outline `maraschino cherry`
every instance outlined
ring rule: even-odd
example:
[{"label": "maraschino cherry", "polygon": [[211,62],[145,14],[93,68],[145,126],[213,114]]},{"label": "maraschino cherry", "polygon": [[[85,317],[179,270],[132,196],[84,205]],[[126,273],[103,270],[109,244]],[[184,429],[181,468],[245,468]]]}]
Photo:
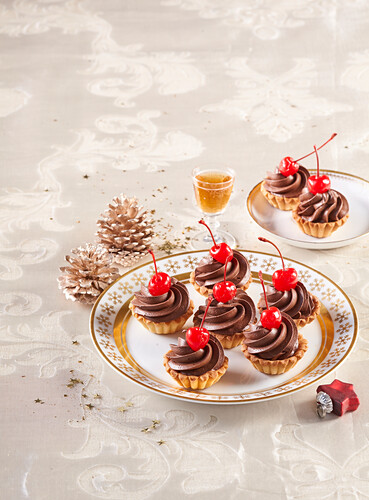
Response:
[{"label": "maraschino cherry", "polygon": [[[278,169],[280,173],[286,177],[293,175],[298,171],[299,167],[299,166],[298,162],[312,155],[315,151],[312,152],[296,160],[289,156],[282,159],[279,165]],[[322,148],[332,140],[337,134],[335,133],[330,137],[331,138],[318,148],[319,151]]]},{"label": "maraschino cherry", "polygon": [[226,281],[226,277],[227,265],[228,261],[232,259],[232,257],[228,256],[225,262],[224,281],[215,284],[212,292],[214,297],[218,302],[225,303],[233,299],[237,293],[237,289],[233,282],[229,281]]},{"label": "maraschino cherry", "polygon": [[163,272],[158,273],[157,268],[155,257],[153,251],[149,249],[149,252],[152,256],[154,264],[155,270],[155,274],[150,280],[148,286],[149,293],[153,296],[159,296],[164,294],[168,292],[171,286],[171,279],[169,275]]},{"label": "maraschino cherry", "polygon": [[313,194],[318,194],[327,192],[331,187],[331,183],[330,178],[326,175],[320,175],[319,166],[319,157],[317,151],[318,151],[315,145],[314,146],[317,162],[317,174],[309,177],[307,182],[308,190]]},{"label": "maraschino cherry", "polygon": [[288,291],[295,288],[298,282],[298,275],[296,269],[291,267],[285,268],[284,260],[282,255],[279,249],[273,242],[262,237],[257,238],[263,242],[269,243],[275,247],[279,254],[281,258],[283,269],[276,270],[273,274],[272,280],[275,289],[279,291]]},{"label": "maraschino cherry", "polygon": [[259,271],[259,278],[264,292],[265,302],[267,309],[262,312],[260,317],[260,321],[263,327],[269,330],[274,328],[278,328],[281,324],[282,320],[282,316],[280,310],[274,306],[269,308],[265,288],[264,282],[261,271]]},{"label": "maraschino cherry", "polygon": [[202,327],[209,308],[212,301],[212,297],[209,297],[207,303],[207,304],[200,327],[192,327],[187,330],[186,335],[186,341],[189,346],[193,351],[197,351],[204,348],[207,344],[209,340],[210,335],[208,330]]},{"label": "maraschino cherry", "polygon": [[218,244],[216,243],[211,230],[204,220],[200,220],[199,223],[205,226],[209,231],[214,243],[214,246],[210,248],[210,253],[213,258],[217,261],[224,264],[229,256],[232,258],[233,256],[233,252],[231,248],[225,243],[223,242]]}]

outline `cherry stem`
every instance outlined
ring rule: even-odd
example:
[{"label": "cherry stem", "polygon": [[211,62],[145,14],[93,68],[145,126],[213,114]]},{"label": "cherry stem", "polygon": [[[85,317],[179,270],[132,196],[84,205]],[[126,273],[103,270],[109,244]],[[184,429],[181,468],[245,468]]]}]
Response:
[{"label": "cherry stem", "polygon": [[204,313],[203,318],[200,325],[200,329],[201,329],[205,320],[205,318],[207,314],[209,308],[212,301],[212,299],[210,296],[207,301],[207,305]]},{"label": "cherry stem", "polygon": [[317,177],[319,177],[319,157],[318,155],[316,146],[314,144],[315,155],[316,153],[317,165]]},{"label": "cherry stem", "polygon": [[[327,144],[334,138],[336,137],[337,133],[334,133],[325,143],[318,148],[316,149],[319,150],[325,146]],[[297,162],[298,162],[312,155],[316,151],[314,151],[310,153],[309,154],[302,157],[297,160],[294,161]]]},{"label": "cherry stem", "polygon": [[275,247],[279,254],[282,262],[283,270],[283,271],[285,270],[285,266],[283,257],[279,249],[276,244],[273,243],[273,242],[262,237],[259,237],[258,239],[263,242],[265,242],[269,243]]},{"label": "cherry stem", "polygon": [[224,278],[224,282],[226,282],[226,275],[227,269],[227,265],[230,260],[232,260],[233,257],[229,255],[228,255],[224,264],[225,265]]},{"label": "cherry stem", "polygon": [[259,273],[258,273],[260,281],[261,284],[263,289],[264,295],[266,306],[267,309],[269,309],[265,287],[264,281],[262,275],[262,271],[259,270]]},{"label": "cherry stem", "polygon": [[155,269],[155,273],[156,275],[158,274],[157,269],[156,261],[155,259],[154,252],[152,250],[148,250],[151,255],[153,259]]},{"label": "cherry stem", "polygon": [[199,223],[203,225],[208,229],[213,240],[215,246],[217,245],[213,236],[212,232],[210,228],[205,222],[204,220],[200,220]]}]

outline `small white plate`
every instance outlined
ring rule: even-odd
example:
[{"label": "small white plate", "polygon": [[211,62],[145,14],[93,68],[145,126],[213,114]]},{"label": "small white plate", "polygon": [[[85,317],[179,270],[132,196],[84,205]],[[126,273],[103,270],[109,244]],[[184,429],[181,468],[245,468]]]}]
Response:
[{"label": "small white plate", "polygon": [[[106,289],[97,300],[91,312],[90,327],[94,344],[105,361],[121,374],[136,383],[159,394],[183,400],[204,403],[229,404],[241,404],[263,401],[291,394],[306,387],[335,370],[347,357],[355,344],[358,328],[356,312],[349,298],[336,284],[322,274],[303,264],[285,258],[286,264],[292,263],[307,287],[321,302],[320,316],[301,330],[309,344],[307,353],[292,370],[282,375],[270,376],[258,372],[244,356],[240,347],[225,351],[229,361],[228,370],[218,383],[203,391],[187,390],[177,385],[164,369],[162,356],[170,349],[169,344],[177,341],[178,334],[158,335],[149,332],[133,317],[128,307],[135,290],[139,289],[141,283],[146,284],[154,272],[153,264],[147,263],[129,271]],[[191,251],[158,259],[158,267],[186,284],[196,309],[206,301],[189,283],[190,272],[209,251]],[[256,271],[263,268],[264,279],[270,282],[272,273],[281,266],[279,256],[261,252],[242,250],[243,254],[248,258],[253,271],[253,281],[247,291],[256,303],[259,298],[261,290]],[[192,324],[192,318],[187,322],[187,328]]]},{"label": "small white plate", "polygon": [[273,207],[267,202],[260,189],[261,182],[250,191],[247,201],[247,208],[252,219],[263,229],[268,233],[289,244],[298,247],[312,249],[328,249],[346,246],[355,242],[369,234],[369,182],[359,177],[346,173],[339,173],[328,170],[321,171],[321,173],[328,174],[331,180],[332,188],[342,193],[347,198],[349,205],[349,218],[346,223],[329,237],[320,239],[309,236],[302,232],[293,219],[290,211],[283,211]]}]

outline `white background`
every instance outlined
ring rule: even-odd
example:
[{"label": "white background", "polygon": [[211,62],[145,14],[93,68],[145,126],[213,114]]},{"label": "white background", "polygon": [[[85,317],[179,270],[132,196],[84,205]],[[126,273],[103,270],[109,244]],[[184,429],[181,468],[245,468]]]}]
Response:
[{"label": "white background", "polygon": [[[1,499],[55,500],[176,498],[217,499],[367,498],[369,493],[369,462],[367,377],[369,354],[368,240],[342,249],[315,252],[282,245],[282,252],[323,272],[345,289],[357,308],[361,326],[358,346],[336,376],[354,384],[362,403],[357,412],[320,421],[314,413],[315,387],[272,402],[229,408],[182,403],[147,393],[115,374],[95,353],[88,331],[89,307],[66,301],[56,284],[58,269],[69,250],[94,239],[96,218],[119,191],[136,197],[171,226],[168,239],[180,238],[186,245],[184,227],[196,225],[198,214],[192,203],[190,172],[195,165],[231,166],[237,171],[236,191],[224,217],[225,226],[236,235],[241,248],[271,251],[257,242],[258,233],[243,208],[248,191],[285,155],[302,156],[335,132],[339,135],[320,155],[322,167],[367,177],[369,142],[368,127],[369,57],[368,44],[369,10],[366,0],[183,0],[99,1],[17,0],[0,3],[0,113],[1,135],[0,251],[2,327],[0,331],[1,437]],[[72,376],[82,381],[72,388],[66,386]],[[309,168],[315,168],[314,157],[304,163]],[[146,433],[154,419],[161,422]]]}]

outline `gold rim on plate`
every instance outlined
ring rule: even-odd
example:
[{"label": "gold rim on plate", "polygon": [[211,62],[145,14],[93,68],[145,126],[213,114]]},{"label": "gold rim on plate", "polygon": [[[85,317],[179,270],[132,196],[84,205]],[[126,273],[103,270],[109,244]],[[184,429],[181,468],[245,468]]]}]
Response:
[{"label": "gold rim on plate", "polygon": [[[119,282],[146,266],[150,266],[151,262],[146,262],[125,273],[104,290],[97,300],[92,309],[90,319],[90,329],[94,344],[104,360],[125,377],[140,385],[157,393],[182,400],[221,404],[237,404],[264,401],[294,393],[312,384],[326,376],[338,367],[347,357],[354,346],[357,339],[358,323],[356,311],[347,294],[330,279],[315,269],[292,259],[285,259],[315,273],[331,284],[335,290],[342,294],[349,309],[353,320],[351,340],[345,349],[344,356],[338,360],[333,360],[332,366],[328,365],[327,370],[310,380],[303,380],[324,362],[327,363],[327,357],[331,350],[334,340],[335,331],[333,319],[327,307],[322,303],[322,308],[318,320],[322,335],[322,339],[318,353],[308,366],[301,372],[286,381],[260,391],[245,393],[210,394],[205,392],[189,391],[163,381],[145,370],[129,351],[125,336],[126,328],[131,316],[128,306],[132,296],[131,291],[129,296],[122,305],[118,303],[114,318],[110,333],[106,330],[104,334],[104,340],[98,339],[95,329],[97,308],[106,294]],[[163,257],[157,260],[181,259],[202,252],[206,254],[207,250],[196,250]],[[108,343],[108,338],[112,339],[119,354],[111,352],[108,355],[102,347],[102,342]],[[276,259],[276,267],[278,261],[277,256],[269,253],[255,251],[239,250],[249,254]],[[186,271],[174,276],[185,283],[189,281],[190,271]],[[288,389],[293,382],[304,381],[299,386]],[[126,364],[119,367],[119,355]],[[267,281],[271,281],[271,275],[264,274]],[[257,273],[253,271],[253,277],[257,283]],[[262,394],[271,393],[255,397],[250,397],[254,394]],[[148,379],[154,386],[148,385]]]}]

